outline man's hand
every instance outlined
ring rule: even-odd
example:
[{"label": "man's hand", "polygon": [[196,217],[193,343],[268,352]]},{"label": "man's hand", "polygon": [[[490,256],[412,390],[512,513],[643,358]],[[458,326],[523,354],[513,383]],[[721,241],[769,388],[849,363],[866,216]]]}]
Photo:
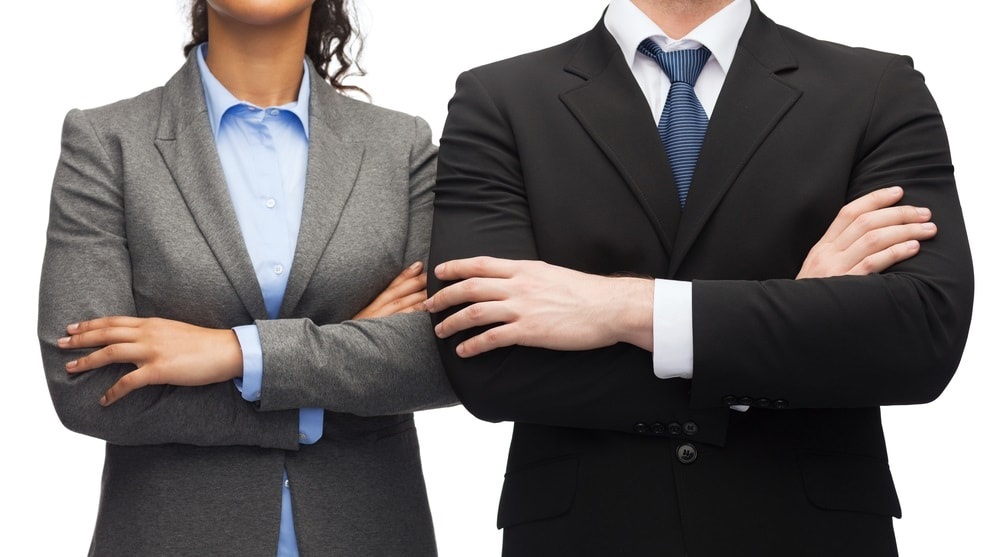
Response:
[{"label": "man's hand", "polygon": [[68,363],[65,370],[72,374],[87,372],[115,363],[132,363],[138,368],[120,378],[100,399],[100,405],[108,406],[136,389],[155,384],[166,384],[184,386],[199,386],[227,381],[242,375],[242,351],[235,333],[229,329],[209,329],[167,319],[111,316],[69,325],[67,329],[69,336],[59,339],[58,346],[64,349],[99,348],[87,355]]},{"label": "man's hand", "polygon": [[902,198],[903,190],[899,187],[890,187],[874,191],[851,202],[843,207],[824,235],[809,252],[796,278],[817,278],[847,275],[861,275],[877,273],[918,253],[921,241],[928,240],[937,234],[937,227],[930,221],[931,215],[930,209],[907,206],[892,206]]},{"label": "man's hand", "polygon": [[461,281],[443,289],[427,300],[426,307],[430,312],[438,312],[457,305],[471,304],[442,321],[434,330],[442,338],[472,327],[500,324],[461,343],[457,348],[458,356],[469,357],[500,347],[514,345],[541,347],[558,350],[584,350],[612,345],[618,342],[630,342],[651,350],[652,342],[652,312],[653,282],[647,279],[601,276],[583,273],[537,261],[517,261],[487,257],[478,257],[442,263],[435,270],[436,276],[443,281]]},{"label": "man's hand", "polygon": [[406,268],[366,307],[356,314],[353,319],[363,319],[383,317],[397,313],[405,313],[423,309],[423,303],[427,296],[426,288],[427,280],[426,273],[421,272],[423,265],[419,260]]}]

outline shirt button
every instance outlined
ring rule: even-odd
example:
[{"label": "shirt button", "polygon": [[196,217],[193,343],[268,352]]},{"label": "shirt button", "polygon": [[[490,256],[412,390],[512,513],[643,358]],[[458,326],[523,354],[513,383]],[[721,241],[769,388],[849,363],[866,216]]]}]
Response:
[{"label": "shirt button", "polygon": [[284,269],[282,265],[275,265],[273,269],[274,274],[279,275],[283,274]]},{"label": "shirt button", "polygon": [[265,206],[268,208],[274,208],[276,205],[276,200],[272,198],[271,199],[267,199],[265,202]]},{"label": "shirt button", "polygon": [[259,109],[253,106],[247,106],[247,107],[249,111],[254,112],[258,110]]},{"label": "shirt button", "polygon": [[269,110],[269,114],[272,116],[276,116],[279,114],[279,110],[273,108]]},{"label": "shirt button", "polygon": [[290,484],[289,480],[285,479],[283,483],[284,488],[286,488],[286,489],[290,488]]},{"label": "shirt button", "polygon": [[260,391],[257,391],[253,393],[252,398],[256,400],[259,400],[261,397],[261,395]]},{"label": "shirt button", "polygon": [[299,432],[299,439],[302,440],[306,440],[307,438],[307,437],[306,433],[302,432]]}]

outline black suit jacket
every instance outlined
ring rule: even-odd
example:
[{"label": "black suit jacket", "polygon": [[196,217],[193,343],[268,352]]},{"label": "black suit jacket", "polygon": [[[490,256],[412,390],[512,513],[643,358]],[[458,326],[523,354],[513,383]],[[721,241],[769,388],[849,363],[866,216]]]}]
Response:
[{"label": "black suit jacket", "polygon": [[[505,530],[504,555],[895,555],[891,518],[901,514],[888,466],[879,406],[928,402],[939,395],[958,366],[970,323],[973,292],[972,265],[942,118],[909,58],[818,41],[772,23],[754,6],[710,123],[686,206],[681,212],[669,167],[644,98],[603,21],[587,34],[552,48],[472,70],[460,75],[441,141],[430,264],[475,255],[541,260],[591,273],[625,273],[693,281],[694,380],[654,378],[650,353],[627,344],[571,353],[514,346],[462,361],[453,352],[466,333],[440,343],[445,364],[457,395],[482,420],[515,422],[498,522]],[[905,187],[905,204],[930,207],[941,232],[917,256],[878,275],[792,281],[808,251],[846,202],[888,184]],[[754,406],[745,415],[728,409],[739,402]]]}]

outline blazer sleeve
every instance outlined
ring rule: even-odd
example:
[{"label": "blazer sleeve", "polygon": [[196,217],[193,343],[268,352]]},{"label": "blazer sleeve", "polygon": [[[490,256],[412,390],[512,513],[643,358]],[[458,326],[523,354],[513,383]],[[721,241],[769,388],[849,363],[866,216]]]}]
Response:
[{"label": "blazer sleeve", "polygon": [[65,371],[64,364],[87,351],[65,351],[57,347],[57,339],[66,335],[66,325],[76,321],[111,315],[136,315],[132,289],[130,258],[122,194],[123,177],[85,112],[74,110],[67,115],[63,126],[62,148],[54,179],[39,295],[38,332],[44,369],[54,407],[61,421],[68,429],[121,445],[180,443],[206,446],[225,445],[245,445],[289,449],[298,448],[298,412],[261,413],[245,402],[231,382],[202,387],[151,386],[136,391],[110,407],[101,407],[97,402],[105,390],[135,366],[122,365],[71,375]]},{"label": "blazer sleeve", "polygon": [[894,57],[889,61],[872,102],[867,130],[860,142],[848,189],[851,199],[883,186],[902,185],[906,193],[902,203],[930,208],[940,231],[933,240],[924,242],[918,255],[878,275],[801,280],[737,281],[694,281],[693,288],[694,373],[692,403],[703,406],[721,405],[735,397],[784,401],[786,407],[864,407],[927,402],[938,397],[959,365],[970,325],[973,301],[973,268],[943,121],[921,75],[913,69],[909,57]]},{"label": "blazer sleeve", "polygon": [[[472,358],[459,358],[454,351],[458,344],[485,329],[479,328],[461,332],[438,342],[446,370],[459,399],[473,415],[488,421],[510,421],[631,432],[641,416],[670,417],[673,410],[685,412],[688,406],[687,390],[675,380],[660,380],[653,375],[651,353],[626,343],[589,351],[559,351],[520,346],[499,348]],[[484,255],[520,260],[539,259],[533,236],[531,215],[516,141],[505,113],[506,106],[498,106],[473,69],[458,78],[441,141],[430,263],[431,267],[447,260]],[[429,276],[429,294],[445,286]],[[437,323],[460,308],[431,316]]]},{"label": "blazer sleeve", "polygon": [[[457,400],[446,378],[435,345],[428,312],[418,311],[375,319],[353,320],[331,324],[318,324],[309,319],[257,320],[263,354],[264,370],[259,409],[268,410],[313,407],[364,416],[402,414],[418,410],[453,405]],[[418,117],[414,122],[409,171],[409,227],[404,262],[426,261],[433,210],[433,186],[436,164],[436,150],[431,141],[430,128]]]}]

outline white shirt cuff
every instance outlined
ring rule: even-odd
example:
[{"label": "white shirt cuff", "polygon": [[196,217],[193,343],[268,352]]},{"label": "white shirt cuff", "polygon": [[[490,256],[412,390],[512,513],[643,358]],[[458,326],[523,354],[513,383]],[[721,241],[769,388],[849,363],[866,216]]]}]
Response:
[{"label": "white shirt cuff", "polygon": [[679,378],[693,378],[693,332],[692,309],[692,282],[656,279],[654,284],[653,333],[653,349],[652,354],[654,374],[660,379]]}]

